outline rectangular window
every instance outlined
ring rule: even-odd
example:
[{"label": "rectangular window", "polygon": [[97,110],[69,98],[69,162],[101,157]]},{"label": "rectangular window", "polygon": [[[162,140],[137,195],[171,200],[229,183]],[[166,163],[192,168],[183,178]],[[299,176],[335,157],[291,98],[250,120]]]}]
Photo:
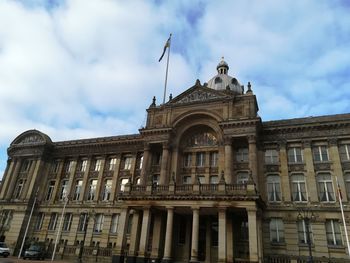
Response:
[{"label": "rectangular window", "polygon": [[153,154],[152,159],[152,165],[156,165],[156,166],[161,164],[162,154],[158,152],[157,152]]},{"label": "rectangular window", "polygon": [[334,192],[333,187],[333,183],[331,177],[331,175],[327,173],[325,173],[317,175],[317,179],[319,195],[319,198],[321,202],[334,202],[335,200]]},{"label": "rectangular window", "polygon": [[37,220],[35,226],[35,230],[37,230],[37,231],[42,229],[43,222],[45,215],[44,213],[40,212],[38,215]]},{"label": "rectangular window", "polygon": [[112,180],[106,180],[104,186],[103,190],[102,199],[104,201],[106,201],[110,199],[112,188]]},{"label": "rectangular window", "polygon": [[82,160],[80,166],[80,172],[85,172],[87,167],[87,160]]},{"label": "rectangular window", "polygon": [[284,227],[282,219],[276,218],[271,218],[270,225],[270,241],[274,243],[283,243],[284,241]]},{"label": "rectangular window", "polygon": [[214,176],[210,176],[210,184],[218,184],[219,180],[217,175],[212,175]]},{"label": "rectangular window", "polygon": [[54,161],[51,167],[51,172],[53,173],[57,173],[59,168],[59,162],[58,161]]},{"label": "rectangular window", "polygon": [[129,179],[128,178],[124,178],[120,180],[120,191],[123,192],[124,192],[125,188],[125,186],[129,181]]},{"label": "rectangular window", "polygon": [[298,202],[306,202],[307,200],[306,186],[305,179],[304,175],[300,174],[300,175],[295,174],[297,175],[292,175],[291,179],[292,181],[292,195],[293,201]]},{"label": "rectangular window", "polygon": [[240,234],[239,239],[243,241],[248,241],[249,239],[249,235],[248,222],[246,221],[242,221],[241,223]]},{"label": "rectangular window", "polygon": [[61,184],[61,187],[59,196],[59,200],[63,200],[64,198],[68,197],[68,191],[67,193],[68,187],[68,180],[63,180]]},{"label": "rectangular window", "polygon": [[19,199],[21,195],[23,188],[24,184],[24,180],[23,179],[19,179],[14,192],[14,199]]},{"label": "rectangular window", "polygon": [[328,153],[328,149],[327,146],[316,146],[314,147],[313,148],[313,157],[315,162],[325,162],[329,161]]},{"label": "rectangular window", "polygon": [[204,152],[200,152],[196,154],[196,166],[199,167],[204,167],[205,165],[205,154]]},{"label": "rectangular window", "polygon": [[239,162],[247,162],[249,161],[249,157],[248,152],[249,154],[248,148],[239,148],[236,152],[236,161]]},{"label": "rectangular window", "polygon": [[52,231],[56,229],[57,222],[58,216],[58,214],[56,213],[51,213],[50,219],[48,227],[49,228],[47,229]]},{"label": "rectangular window", "polygon": [[206,176],[200,175],[198,177],[198,182],[201,184],[205,184],[205,177]]},{"label": "rectangular window", "polygon": [[79,201],[80,195],[82,190],[83,180],[77,180],[76,183],[74,193],[73,200],[77,201],[78,199]]},{"label": "rectangular window", "polygon": [[211,152],[210,155],[210,166],[213,167],[217,167],[218,165],[218,152]]},{"label": "rectangular window", "polygon": [[112,215],[111,224],[110,233],[116,234],[118,229],[119,215],[120,214],[114,214]]},{"label": "rectangular window", "polygon": [[278,155],[278,151],[274,149],[270,149],[265,151],[265,163],[268,164],[278,164],[279,160]]},{"label": "rectangular window", "polygon": [[101,167],[102,161],[101,159],[96,159],[95,162],[94,171],[100,171]]},{"label": "rectangular window", "polygon": [[50,181],[49,183],[47,192],[45,200],[48,201],[52,198],[52,196],[54,189],[55,185],[55,181]]},{"label": "rectangular window", "polygon": [[87,213],[84,213],[80,214],[78,227],[77,231],[80,232],[86,231],[87,226],[88,222],[88,215]]},{"label": "rectangular window", "polygon": [[183,184],[191,184],[191,176],[184,176],[183,179]]},{"label": "rectangular window", "polygon": [[114,171],[115,169],[117,159],[115,158],[111,158],[109,161],[109,171]]},{"label": "rectangular window", "polygon": [[308,239],[307,226],[309,229],[310,244],[311,242],[312,244],[312,239],[311,234],[312,236],[311,227],[310,225],[308,226],[307,225],[305,221],[306,220],[301,220],[297,222],[298,231],[298,235],[299,243],[302,244],[308,244]]},{"label": "rectangular window", "polygon": [[138,169],[142,169],[143,163],[143,159],[144,159],[142,154],[139,158],[139,164]]},{"label": "rectangular window", "polygon": [[94,200],[96,194],[97,180],[91,180],[90,182],[88,196],[88,200]]},{"label": "rectangular window", "polygon": [[130,157],[125,157],[124,160],[124,170],[131,170],[131,164],[132,158]]},{"label": "rectangular window", "polygon": [[160,175],[157,174],[152,176],[152,181],[153,185],[158,185],[160,180]]},{"label": "rectangular window", "polygon": [[133,219],[133,214],[130,214],[128,218],[127,228],[126,230],[126,234],[129,234],[127,235],[131,234],[132,225],[133,221],[132,223]]},{"label": "rectangular window", "polygon": [[63,231],[70,231],[72,220],[72,213],[66,213],[64,217],[63,226]]},{"label": "rectangular window", "polygon": [[278,175],[267,176],[267,183],[268,197],[268,201],[271,202],[280,202],[281,200],[280,180],[280,179]]},{"label": "rectangular window", "polygon": [[11,210],[2,210],[0,215],[0,228],[3,227],[8,227],[10,224],[12,220],[13,215],[13,211]]},{"label": "rectangular window", "polygon": [[237,184],[245,184],[247,183],[249,178],[248,173],[249,172],[238,172],[237,175]]},{"label": "rectangular window", "polygon": [[341,234],[339,221],[334,219],[329,219],[331,220],[326,220],[326,232],[328,246],[329,245],[339,246],[342,245],[342,239]]},{"label": "rectangular window", "polygon": [[72,171],[73,165],[73,161],[67,161],[65,164],[65,172],[68,173]]},{"label": "rectangular window", "polygon": [[291,163],[302,163],[303,161],[302,149],[299,147],[293,147],[288,149],[288,162]]},{"label": "rectangular window", "polygon": [[21,172],[28,172],[30,168],[31,164],[31,161],[29,160],[24,160],[24,162],[22,164],[21,168]]},{"label": "rectangular window", "polygon": [[186,153],[184,156],[184,164],[183,164],[185,168],[191,167],[192,165],[192,154],[190,153]]},{"label": "rectangular window", "polygon": [[339,148],[339,152],[341,160],[344,161],[350,161],[350,144],[344,144],[346,145],[341,145]]}]

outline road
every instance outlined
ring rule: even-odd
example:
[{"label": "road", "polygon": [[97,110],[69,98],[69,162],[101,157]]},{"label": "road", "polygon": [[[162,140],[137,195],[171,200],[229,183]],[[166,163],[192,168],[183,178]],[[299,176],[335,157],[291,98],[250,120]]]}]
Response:
[{"label": "road", "polygon": [[72,263],[68,261],[58,260],[52,261],[48,259],[44,260],[45,261],[37,260],[27,260],[19,259],[16,257],[12,257],[4,258],[0,257],[0,263],[33,263],[31,262],[40,263],[53,263],[51,262],[58,263]]}]

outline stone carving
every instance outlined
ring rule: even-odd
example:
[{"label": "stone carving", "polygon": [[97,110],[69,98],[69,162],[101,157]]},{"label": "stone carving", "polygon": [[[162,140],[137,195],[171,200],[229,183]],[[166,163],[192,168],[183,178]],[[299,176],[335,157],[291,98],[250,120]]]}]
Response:
[{"label": "stone carving", "polygon": [[265,165],[265,170],[268,172],[278,172],[279,170],[279,165]]},{"label": "stone carving", "polygon": [[331,170],[331,164],[329,163],[317,163],[314,165],[315,169],[316,170]]},{"label": "stone carving", "polygon": [[21,140],[18,144],[32,144],[44,142],[44,140],[40,137],[42,136],[37,135],[33,134],[35,135],[31,135],[27,136]]},{"label": "stone carving", "polygon": [[304,164],[290,164],[289,167],[289,171],[302,171],[306,170],[304,168]]},{"label": "stone carving", "polygon": [[175,103],[187,103],[199,101],[203,101],[212,99],[221,98],[222,96],[217,95],[217,94],[201,90],[196,90],[182,98],[178,101]]}]

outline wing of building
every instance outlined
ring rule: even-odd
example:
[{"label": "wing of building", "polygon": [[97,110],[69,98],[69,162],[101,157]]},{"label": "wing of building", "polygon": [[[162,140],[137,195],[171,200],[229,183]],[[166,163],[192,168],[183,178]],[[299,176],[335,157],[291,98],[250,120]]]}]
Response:
[{"label": "wing of building", "polygon": [[[203,85],[197,80],[195,85],[162,105],[157,105],[155,99],[147,110],[147,123],[138,134],[57,142],[53,142],[48,135],[36,130],[29,130],[19,135],[8,148],[8,160],[0,191],[1,220],[0,237],[18,254],[28,224],[27,243],[37,241],[45,243],[51,253],[57,236],[59,241],[56,255],[68,259],[82,257],[84,261],[127,262],[186,262],[305,262],[313,257],[318,262],[349,262],[345,232],[338,197],[337,177],[344,204],[348,204],[350,189],[350,114],[345,114],[263,122],[258,114],[258,104],[250,83],[244,88],[237,79],[228,75],[229,64],[222,60],[217,67],[217,75]],[[349,208],[344,206],[346,220],[350,215]],[[31,207],[35,208],[31,217]]]}]

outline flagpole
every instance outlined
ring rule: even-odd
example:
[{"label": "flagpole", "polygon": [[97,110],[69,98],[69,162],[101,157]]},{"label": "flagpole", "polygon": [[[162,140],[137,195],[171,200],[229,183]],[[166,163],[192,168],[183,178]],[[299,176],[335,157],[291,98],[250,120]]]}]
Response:
[{"label": "flagpole", "polygon": [[64,216],[67,203],[68,203],[68,197],[65,193],[64,195],[64,205],[63,207],[61,216],[58,229],[55,242],[54,248],[51,260],[52,262],[55,258],[55,257],[57,246],[58,240],[61,234],[61,230]]},{"label": "flagpole", "polygon": [[347,228],[346,224],[345,219],[343,208],[341,192],[340,191],[340,187],[339,185],[337,175],[336,177],[336,181],[338,189],[338,197],[341,210],[342,217],[344,229],[345,234],[346,238],[347,245],[348,251],[348,256],[350,256],[350,245],[348,235]]},{"label": "flagpole", "polygon": [[165,100],[167,85],[168,72],[169,62],[170,53],[171,43],[171,38],[172,34],[170,34],[169,41],[170,39],[168,50],[167,60],[166,71],[165,80],[164,91],[163,100],[163,104],[165,104]]}]

